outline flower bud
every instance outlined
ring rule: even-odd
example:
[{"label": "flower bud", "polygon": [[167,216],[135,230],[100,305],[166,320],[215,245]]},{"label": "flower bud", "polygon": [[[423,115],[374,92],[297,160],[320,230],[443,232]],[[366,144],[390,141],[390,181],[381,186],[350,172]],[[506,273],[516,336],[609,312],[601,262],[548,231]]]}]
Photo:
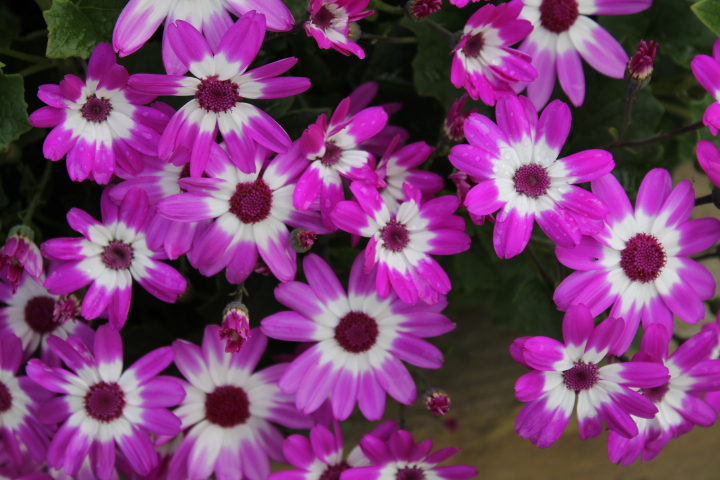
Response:
[{"label": "flower bud", "polygon": [[451,404],[450,398],[444,390],[438,389],[431,389],[426,391],[424,397],[426,408],[435,415],[439,416],[447,414]]},{"label": "flower bud", "polygon": [[81,303],[78,297],[73,294],[59,296],[53,307],[53,316],[52,320],[62,325],[63,324],[70,320],[74,321],[81,316]]},{"label": "flower bud", "polygon": [[220,331],[220,340],[226,340],[225,352],[230,353],[236,353],[240,351],[245,343],[250,337],[249,317],[247,308],[241,302],[231,302],[226,307],[223,313],[223,320]]},{"label": "flower bud", "polygon": [[317,238],[317,234],[315,232],[302,228],[295,228],[290,235],[290,243],[293,249],[298,253],[304,253],[310,250]]},{"label": "flower bud", "polygon": [[636,53],[627,63],[625,74],[625,80],[631,88],[638,90],[642,89],[650,82],[653,71],[653,65],[658,46],[656,42],[651,41],[647,43],[642,39]]},{"label": "flower bud", "polygon": [[477,112],[477,108],[466,112],[462,112],[468,98],[468,94],[463,94],[461,97],[454,101],[448,113],[443,126],[443,131],[446,137],[452,142],[460,142],[465,139],[464,130],[464,124],[469,115]]},{"label": "flower bud", "polygon": [[10,230],[6,243],[0,250],[0,275],[9,281],[11,284],[13,295],[16,291],[25,270],[40,283],[42,284],[43,269],[43,261],[41,253],[34,241],[34,234],[30,228],[22,225],[18,225]]},{"label": "flower bud", "polygon": [[412,20],[419,21],[423,19],[427,16],[441,9],[442,1],[440,0],[409,0],[407,3],[405,8],[408,15]]}]

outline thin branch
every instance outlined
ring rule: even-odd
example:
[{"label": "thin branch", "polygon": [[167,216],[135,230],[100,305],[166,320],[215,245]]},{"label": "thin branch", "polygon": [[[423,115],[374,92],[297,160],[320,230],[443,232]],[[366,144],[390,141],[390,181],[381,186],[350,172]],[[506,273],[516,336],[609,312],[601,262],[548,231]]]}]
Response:
[{"label": "thin branch", "polygon": [[606,148],[618,148],[647,145],[658,142],[696,130],[703,127],[704,125],[702,121],[698,121],[661,134],[657,136],[644,139],[621,142],[617,142]]},{"label": "thin branch", "polygon": [[406,44],[417,43],[417,37],[389,37],[362,32],[360,38],[368,39],[375,41],[382,41],[390,43],[402,44]]}]

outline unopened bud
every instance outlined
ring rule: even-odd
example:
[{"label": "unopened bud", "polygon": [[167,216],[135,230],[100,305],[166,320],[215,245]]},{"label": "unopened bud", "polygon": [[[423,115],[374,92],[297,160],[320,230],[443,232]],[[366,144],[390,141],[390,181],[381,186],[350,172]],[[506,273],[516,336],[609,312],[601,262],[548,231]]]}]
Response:
[{"label": "unopened bud", "polygon": [[317,235],[315,232],[302,228],[295,228],[290,235],[290,243],[293,249],[298,253],[304,253],[310,250],[314,244],[315,240],[317,239]]},{"label": "unopened bud", "polygon": [[430,389],[425,393],[424,400],[427,409],[435,415],[442,416],[448,413],[451,403],[450,397],[448,395],[444,390],[438,389]]},{"label": "unopened bud", "polygon": [[462,111],[468,99],[468,94],[463,94],[461,97],[454,101],[448,113],[443,126],[443,132],[448,139],[453,142],[460,142],[465,139],[464,128],[465,120],[473,113],[477,113],[477,108],[466,112]]},{"label": "unopened bud", "polygon": [[60,296],[56,301],[53,308],[53,316],[52,320],[62,325],[63,324],[70,320],[74,321],[80,317],[81,307],[81,303],[78,297],[73,294]]},{"label": "unopened bud", "polygon": [[639,90],[645,87],[650,81],[652,76],[654,60],[658,46],[656,42],[651,41],[647,44],[643,39],[639,45],[636,53],[627,63],[625,74],[625,80],[631,88]]},{"label": "unopened bud", "polygon": [[249,317],[247,308],[241,302],[231,302],[226,307],[223,313],[223,320],[220,331],[220,340],[226,340],[225,352],[230,353],[235,353],[239,352],[250,337]]},{"label": "unopened bud", "polygon": [[269,268],[265,262],[261,259],[258,259],[258,260],[254,269],[254,273],[260,274],[264,276],[268,276],[272,274],[271,270]]},{"label": "unopened bud", "polygon": [[411,0],[407,2],[405,9],[408,15],[412,20],[418,21],[439,10],[440,10],[442,4],[442,0]]},{"label": "unopened bud", "polygon": [[0,275],[10,282],[13,294],[16,293],[18,286],[25,271],[42,284],[43,270],[43,261],[41,253],[38,247],[34,242],[34,235],[32,231],[29,227],[22,225],[11,228],[5,244],[0,250]]}]

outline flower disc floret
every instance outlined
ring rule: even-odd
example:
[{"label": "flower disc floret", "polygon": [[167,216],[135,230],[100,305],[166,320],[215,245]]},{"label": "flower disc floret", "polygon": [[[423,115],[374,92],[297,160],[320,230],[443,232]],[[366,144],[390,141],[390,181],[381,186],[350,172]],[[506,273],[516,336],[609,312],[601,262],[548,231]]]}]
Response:
[{"label": "flower disc floret", "polygon": [[238,183],[234,194],[230,200],[230,207],[229,211],[237,216],[240,221],[245,224],[253,224],[264,221],[270,214],[273,202],[273,193],[269,186],[261,177],[252,182]]},{"label": "flower disc floret", "polygon": [[81,109],[82,116],[87,120],[92,122],[99,123],[106,121],[113,107],[109,101],[103,97],[99,98],[95,94],[89,96],[86,103]]},{"label": "flower disc floret", "polygon": [[242,388],[232,385],[223,385],[215,388],[211,393],[207,394],[205,402],[205,415],[209,422],[225,428],[229,428],[246,423],[250,416],[248,395]]},{"label": "flower disc floret", "polygon": [[109,423],[121,417],[126,404],[124,392],[118,384],[114,382],[108,383],[103,381],[91,386],[84,398],[84,407],[88,416],[102,423]]},{"label": "flower disc floret", "polygon": [[627,241],[625,248],[620,253],[620,266],[630,280],[646,283],[656,280],[661,273],[663,268],[667,262],[667,255],[662,245],[655,236],[644,233],[639,233]]},{"label": "flower disc floret", "polygon": [[521,166],[516,172],[513,178],[515,189],[518,193],[522,193],[532,198],[536,198],[546,194],[547,190],[551,183],[551,180],[547,173],[546,169],[539,165],[535,164]]},{"label": "flower disc floret", "polygon": [[424,470],[417,468],[403,468],[397,472],[396,476],[396,480],[425,480]]},{"label": "flower disc floret", "polygon": [[379,334],[378,323],[371,317],[363,312],[350,312],[342,318],[335,328],[334,337],[340,346],[348,352],[353,353],[361,353],[366,352],[372,348],[375,344]]},{"label": "flower disc floret", "polygon": [[582,362],[578,362],[570,369],[563,372],[563,380],[567,388],[577,393],[583,390],[589,390],[598,382],[599,378],[597,365],[593,364],[589,364]]},{"label": "flower disc floret", "polygon": [[579,8],[577,0],[543,0],[539,7],[540,13],[540,23],[546,29],[554,33],[559,34],[565,32],[571,28],[579,16]]},{"label": "flower disc floret", "polygon": [[341,463],[333,465],[328,465],[320,476],[318,480],[340,480],[341,474],[346,470],[350,469],[351,467],[344,459]]},{"label": "flower disc floret", "polygon": [[2,382],[0,382],[0,413],[8,411],[12,406],[12,396],[10,391],[8,387]]},{"label": "flower disc floret", "polygon": [[196,92],[195,97],[200,107],[207,111],[216,113],[227,112],[233,109],[237,103],[241,102],[242,98],[239,94],[238,85],[229,79],[223,80],[218,80],[218,75],[214,75],[201,80]]},{"label": "flower disc floret", "polygon": [[134,255],[132,247],[124,242],[117,240],[113,240],[104,248],[101,257],[104,264],[109,268],[115,270],[122,270],[127,269],[131,266]]},{"label": "flower disc floret", "polygon": [[395,252],[400,252],[406,248],[410,241],[410,235],[406,226],[398,222],[393,218],[388,224],[383,227],[380,235],[383,241],[385,248]]},{"label": "flower disc floret", "polygon": [[654,403],[661,403],[670,388],[669,383],[666,383],[658,387],[644,388],[640,389],[640,393]]},{"label": "flower disc floret", "polygon": [[26,304],[24,311],[26,321],[29,327],[36,333],[43,334],[54,331],[60,324],[53,320],[54,315],[54,311],[56,300],[49,296],[37,296],[29,300]]}]

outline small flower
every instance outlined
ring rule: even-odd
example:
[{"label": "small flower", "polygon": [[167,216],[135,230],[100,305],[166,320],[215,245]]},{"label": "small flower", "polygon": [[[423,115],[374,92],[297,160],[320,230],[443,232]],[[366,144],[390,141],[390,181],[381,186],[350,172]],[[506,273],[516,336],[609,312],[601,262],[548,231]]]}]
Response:
[{"label": "small flower", "polygon": [[317,234],[313,231],[302,228],[297,228],[292,230],[290,236],[290,242],[293,249],[298,253],[305,253],[311,249],[317,239]]},{"label": "small flower", "polygon": [[602,421],[606,422],[610,430],[626,438],[632,438],[638,434],[638,428],[630,416],[652,419],[658,411],[653,402],[629,387],[652,389],[669,381],[668,368],[655,362],[632,362],[608,364],[602,367],[597,366],[623,332],[624,324],[622,319],[610,317],[595,327],[590,310],[580,303],[569,308],[563,320],[563,333],[565,344],[547,337],[530,337],[523,342],[523,361],[533,370],[519,378],[515,387],[517,400],[528,402],[519,413],[516,423],[516,431],[523,438],[528,438],[537,446],[545,448],[553,444],[565,429],[577,399],[577,413],[581,439],[588,439],[599,435],[603,432]]},{"label": "small flower", "polygon": [[702,169],[707,175],[709,179],[715,187],[720,186],[720,150],[711,142],[707,140],[701,140],[697,143],[696,152],[698,162]]},{"label": "small flower", "polygon": [[451,72],[451,81],[456,88],[464,87],[472,99],[480,99],[489,106],[494,106],[497,98],[504,95],[515,95],[511,86],[520,82],[531,82],[539,75],[531,64],[531,56],[509,47],[528,36],[533,27],[527,20],[518,19],[522,6],[522,0],[514,0],[508,3],[497,6],[490,4],[484,6],[471,16],[463,30],[463,34],[454,50]]},{"label": "small flower", "polygon": [[41,283],[44,279],[43,261],[41,251],[34,242],[34,234],[31,229],[22,225],[11,228],[5,244],[0,250],[0,278],[4,278],[10,282],[15,293],[23,275],[23,272],[27,272],[31,276],[37,281]]},{"label": "small flower", "polygon": [[52,128],[43,145],[44,157],[57,162],[67,154],[67,167],[71,180],[82,181],[89,177],[99,184],[108,184],[118,164],[126,171],[136,174],[142,171],[143,165],[140,154],[157,155],[160,128],[168,121],[165,115],[159,111],[142,105],[152,100],[155,94],[140,94],[127,88],[128,72],[124,67],[117,65],[114,52],[109,44],[101,43],[94,50],[89,60],[86,82],[69,73],[59,85],[41,85],[37,96],[48,105],[32,113],[29,118],[33,127]]},{"label": "small flower", "polygon": [[[456,6],[459,8],[465,7],[467,5],[471,2],[476,3],[481,0],[450,0],[451,4]],[[486,1],[490,1],[488,0],[483,0]]]},{"label": "small flower", "polygon": [[303,24],[307,35],[314,38],[322,50],[332,48],[345,55],[355,54],[358,58],[363,59],[365,55],[361,47],[351,40],[351,24],[373,14],[373,10],[362,12],[367,6],[370,0],[310,0],[307,8],[311,19]]},{"label": "small flower", "polygon": [[246,306],[240,302],[231,302],[225,308],[223,312],[223,321],[219,333],[220,339],[226,340],[225,353],[236,353],[240,352],[243,346],[250,337],[249,316],[248,311]]},{"label": "small flower", "polygon": [[410,0],[405,4],[405,9],[411,19],[418,21],[423,19],[429,15],[441,9],[442,4],[442,0]]},{"label": "small flower", "polygon": [[652,76],[654,61],[658,46],[656,42],[651,41],[647,43],[642,39],[635,55],[628,61],[625,72],[625,81],[635,90],[639,90],[645,87],[650,81]]},{"label": "small flower", "polygon": [[424,398],[425,405],[428,410],[435,415],[439,416],[443,416],[448,413],[451,403],[450,397],[448,395],[444,390],[438,389],[431,389],[426,392]]},{"label": "small flower", "polygon": [[173,436],[180,432],[180,420],[166,408],[177,405],[184,399],[185,391],[175,379],[157,375],[173,362],[174,354],[172,348],[164,347],[148,353],[123,373],[122,341],[119,333],[105,324],[98,328],[95,338],[94,354],[74,336],[64,340],[54,336],[48,340],[50,347],[75,373],[58,368],[53,368],[36,359],[29,360],[27,368],[28,376],[48,390],[61,394],[50,401],[38,413],[39,420],[47,424],[62,424],[50,444],[47,460],[49,466],[56,469],[63,468],[66,474],[74,476],[89,455],[94,475],[101,480],[109,480],[115,474],[115,447],[119,448],[134,471],[145,476],[156,466],[158,458],[149,433]]},{"label": "small flower", "polygon": [[716,101],[709,106],[704,113],[703,120],[704,125],[708,126],[710,131],[713,135],[717,135],[720,125],[720,38],[715,43],[713,49],[713,56],[701,55],[696,56],[690,63],[692,71],[698,81],[710,94]]},{"label": "small flower", "polygon": [[478,109],[473,109],[466,112],[463,112],[468,96],[466,92],[463,95],[454,101],[445,119],[443,126],[443,132],[448,139],[452,142],[459,143],[465,139],[464,128],[464,123],[471,114],[477,113]]},{"label": "small flower", "polygon": [[73,294],[66,295],[63,295],[58,297],[53,308],[52,321],[62,325],[68,322],[77,320],[81,315],[81,302],[79,298]]}]

